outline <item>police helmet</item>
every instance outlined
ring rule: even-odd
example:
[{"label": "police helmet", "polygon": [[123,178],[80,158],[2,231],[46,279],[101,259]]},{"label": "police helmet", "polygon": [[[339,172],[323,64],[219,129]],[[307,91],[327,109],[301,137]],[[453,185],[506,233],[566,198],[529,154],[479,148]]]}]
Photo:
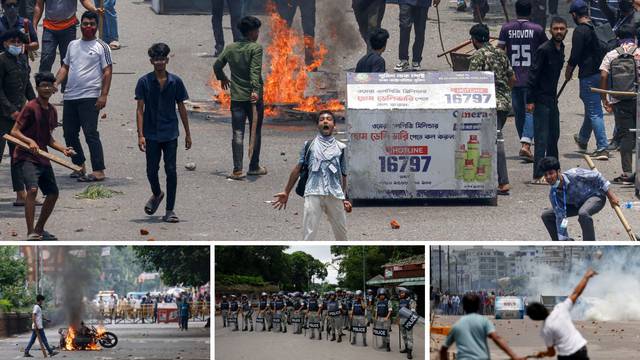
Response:
[{"label": "police helmet", "polygon": [[236,295],[231,295],[232,300],[233,299],[236,299]]},{"label": "police helmet", "polygon": [[404,287],[397,287],[396,290],[398,294],[405,293],[407,297],[411,295],[411,291],[408,289]]},{"label": "police helmet", "polygon": [[261,297],[266,297],[267,295],[267,293],[266,292],[262,292],[261,295]]},{"label": "police helmet", "polygon": [[385,295],[387,295],[386,290],[386,288],[380,288],[377,290],[377,294],[378,296],[383,295],[387,296]]},{"label": "police helmet", "polygon": [[308,294],[312,297],[316,297],[317,296],[317,292],[313,290]]},{"label": "police helmet", "polygon": [[363,292],[361,290],[358,290],[355,292],[355,296],[359,297],[363,295]]},{"label": "police helmet", "polygon": [[226,298],[228,297],[223,295],[222,298],[224,300],[228,299]]}]

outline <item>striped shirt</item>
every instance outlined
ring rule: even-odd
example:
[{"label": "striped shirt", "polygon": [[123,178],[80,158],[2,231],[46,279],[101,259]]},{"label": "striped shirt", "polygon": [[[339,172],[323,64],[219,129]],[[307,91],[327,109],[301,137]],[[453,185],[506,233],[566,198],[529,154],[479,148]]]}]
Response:
[{"label": "striped shirt", "polygon": [[72,100],[86,98],[95,98],[99,97],[101,93],[103,72],[107,67],[112,65],[111,52],[109,47],[106,43],[99,39],[87,41],[80,39],[71,42],[68,47],[64,62],[69,68],[68,80],[64,96],[64,100]]}]

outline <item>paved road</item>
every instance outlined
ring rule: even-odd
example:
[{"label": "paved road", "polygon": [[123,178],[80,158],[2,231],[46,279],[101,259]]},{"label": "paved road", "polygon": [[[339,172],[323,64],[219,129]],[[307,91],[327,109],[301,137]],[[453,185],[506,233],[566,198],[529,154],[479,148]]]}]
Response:
[{"label": "paved road", "polygon": [[[391,352],[379,351],[372,348],[372,335],[369,331],[368,347],[353,346],[348,343],[348,332],[342,343],[330,342],[323,337],[322,341],[308,339],[301,335],[295,335],[291,333],[291,326],[286,334],[269,332],[233,332],[228,328],[223,328],[221,318],[216,316],[215,338],[215,359],[240,360],[257,359],[272,360],[294,358],[302,358],[312,360],[364,359],[371,360],[379,360],[406,359],[406,355],[398,353],[397,325],[394,325],[394,330],[391,334]],[[414,359],[425,359],[424,324],[419,324],[414,327]]]},{"label": "paved road", "polygon": [[[173,48],[169,70],[184,78],[192,100],[207,100],[212,95],[206,84],[211,72],[212,59],[202,55],[211,52],[212,40],[209,16],[158,16],[151,12],[148,1],[118,2],[121,40],[125,47],[113,54],[116,72],[108,104],[100,128],[105,149],[108,179],[104,185],[124,193],[110,199],[80,200],[73,198],[86,187],[66,177],[68,170],[55,168],[61,190],[60,201],[47,229],[65,240],[273,240],[301,240],[302,200],[293,194],[287,211],[275,212],[264,201],[282,189],[304,140],[315,136],[312,123],[285,123],[268,121],[264,131],[262,162],[269,170],[269,176],[238,182],[227,181],[224,176],[231,170],[230,142],[231,130],[227,113],[208,120],[192,118],[193,150],[178,152],[179,188],[176,210],[183,222],[176,225],[163,224],[158,216],[147,217],[142,209],[150,193],[146,180],[144,156],[137,150],[135,129],[133,92],[137,78],[151,70],[145,52],[152,42],[165,41]],[[498,206],[434,203],[420,206],[381,204],[355,208],[348,218],[349,238],[357,240],[547,240],[547,235],[539,217],[541,210],[549,206],[546,187],[528,185],[533,166],[520,163],[516,156],[519,146],[513,121],[509,120],[505,131],[509,173],[513,188],[511,196],[500,198]],[[319,39],[326,39],[335,29],[326,25],[328,20],[340,20],[340,43],[331,45],[329,51],[341,51],[326,68],[351,69],[365,49],[359,41],[349,0],[322,0],[325,5],[319,8],[317,33]],[[578,81],[571,81],[560,100],[561,118],[560,152],[563,167],[585,166],[573,143],[572,136],[580,125],[583,109],[578,97]],[[9,186],[7,161],[0,166],[0,239],[20,239],[26,237],[22,210],[11,206],[12,195]],[[472,24],[470,13],[456,13],[450,3],[440,9],[445,46],[449,48],[468,39],[468,29]],[[613,211],[607,206],[595,219],[597,237],[602,240],[627,240]],[[435,57],[440,50],[434,19],[428,22],[427,44],[422,65],[431,70],[446,70],[448,66],[443,58]],[[389,5],[382,25],[392,32],[385,56],[388,70],[395,64],[398,38],[398,6]],[[609,161],[596,164],[609,179],[619,174],[619,156]],[[501,22],[499,8],[495,6],[487,20],[495,36]],[[623,200],[634,199],[633,188],[615,186],[615,190]],[[568,228],[575,238],[580,239],[578,222],[572,219]],[[628,217],[631,224],[640,230],[640,217],[631,212]],[[189,161],[197,162],[197,170],[189,173],[182,166]],[[321,231],[319,239],[331,240],[332,234],[328,227]],[[392,230],[388,224],[394,218],[401,224],[400,230]],[[613,125],[613,118],[608,114],[606,120],[609,136]],[[150,235],[140,236],[140,228],[149,229]],[[339,11],[334,11],[333,3],[340,4]],[[61,131],[55,131],[56,138],[62,139]],[[566,5],[561,4],[561,13],[566,12]],[[230,40],[230,30],[227,26],[226,35]],[[261,42],[268,37],[265,30]]]},{"label": "paved road", "polygon": [[[149,359],[158,360],[181,359],[201,360],[210,359],[210,330],[204,328],[204,322],[190,323],[190,330],[182,333],[175,324],[155,324],[121,325],[107,326],[107,330],[115,333],[118,337],[118,344],[113,349],[103,349],[99,351],[62,351],[54,358],[107,360],[118,359],[133,359],[142,360]],[[0,340],[0,359],[15,359],[22,358],[22,354],[32,334],[28,333]],[[59,345],[59,336],[56,329],[46,329],[46,335],[50,345]],[[42,356],[39,346],[35,344],[30,353],[37,358]]]},{"label": "paved road", "polygon": [[[610,359],[625,360],[637,359],[640,348],[638,341],[640,334],[640,322],[608,322],[586,321],[575,321],[576,328],[588,342],[587,346],[590,360],[606,360]],[[510,347],[520,356],[531,355],[546,348],[542,339],[539,335],[541,323],[532,321],[528,318],[524,320],[496,320],[489,318],[495,324],[497,333],[506,340]],[[439,359],[437,352],[444,341],[444,337],[439,335],[433,335],[430,342],[431,350],[430,359],[435,360]],[[448,316],[439,316],[433,325],[447,326],[454,323],[460,317]],[[491,349],[491,358],[499,360],[508,358],[502,351],[497,348],[493,342],[489,341]]]}]

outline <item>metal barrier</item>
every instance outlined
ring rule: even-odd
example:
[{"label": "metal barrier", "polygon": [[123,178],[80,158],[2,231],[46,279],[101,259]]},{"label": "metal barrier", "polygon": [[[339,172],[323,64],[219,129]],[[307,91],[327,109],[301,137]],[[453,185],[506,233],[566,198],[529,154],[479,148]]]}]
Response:
[{"label": "metal barrier", "polygon": [[[154,304],[143,304],[136,306],[125,304],[121,304],[112,309],[106,308],[100,309],[94,306],[87,309],[87,323],[92,324],[127,324],[150,323],[155,323],[157,319],[154,309]],[[210,316],[210,312],[211,308],[209,303],[193,302],[190,307],[190,321],[197,322],[205,322]]]}]

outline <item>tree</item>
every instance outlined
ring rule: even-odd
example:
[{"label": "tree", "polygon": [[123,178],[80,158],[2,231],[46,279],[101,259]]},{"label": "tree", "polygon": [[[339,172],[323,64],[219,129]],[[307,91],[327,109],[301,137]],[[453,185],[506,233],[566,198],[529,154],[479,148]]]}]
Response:
[{"label": "tree", "polygon": [[321,280],[325,279],[328,274],[327,270],[324,264],[310,255],[301,251],[298,251],[288,255],[288,259],[290,264],[289,268],[291,273],[290,276],[292,289],[299,290],[308,291],[311,282],[311,278],[315,277]]},{"label": "tree", "polygon": [[163,282],[167,284],[177,284],[196,286],[202,285],[210,281],[210,247],[206,246],[138,246],[133,248],[137,257],[141,262],[144,269],[148,271],[160,271]]},{"label": "tree", "polygon": [[0,249],[0,303],[6,311],[16,307],[23,307],[28,305],[32,302],[34,297],[25,287],[25,283],[27,272],[27,267],[24,259],[19,257],[17,247],[13,246],[2,246]]},{"label": "tree", "polygon": [[290,283],[289,273],[289,264],[287,254],[283,252],[289,247],[286,246],[217,246],[215,249],[215,264],[216,274],[261,276],[265,281],[275,284],[285,285]]},{"label": "tree", "polygon": [[[362,289],[364,281],[382,273],[384,264],[415,255],[424,255],[426,249],[422,246],[331,246],[331,251],[334,256],[340,260],[338,275],[339,286],[351,289]],[[363,277],[363,256],[365,268]]]}]

